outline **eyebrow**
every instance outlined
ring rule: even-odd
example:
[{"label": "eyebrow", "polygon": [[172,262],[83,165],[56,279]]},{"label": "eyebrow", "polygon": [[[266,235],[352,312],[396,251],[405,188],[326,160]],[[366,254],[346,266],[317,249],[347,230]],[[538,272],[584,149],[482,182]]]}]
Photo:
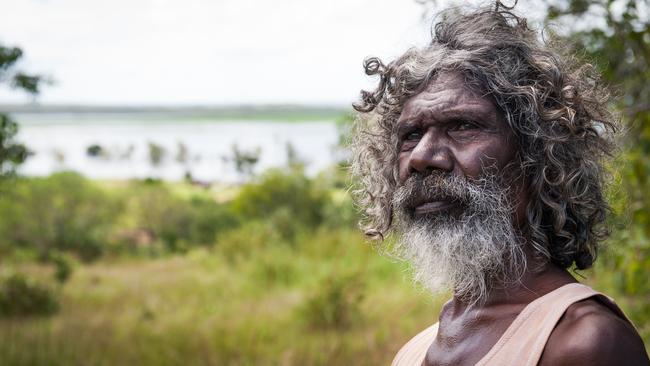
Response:
[{"label": "eyebrow", "polygon": [[[407,127],[419,123],[423,120],[428,118],[432,115],[434,115],[438,118],[447,119],[457,118],[459,117],[464,118],[468,117],[472,119],[481,120],[491,122],[496,116],[494,111],[486,112],[483,105],[476,103],[464,104],[455,106],[448,108],[422,108],[421,110],[410,116],[409,120],[398,120],[397,122],[398,126],[403,126]],[[441,109],[436,112],[435,109]]]}]

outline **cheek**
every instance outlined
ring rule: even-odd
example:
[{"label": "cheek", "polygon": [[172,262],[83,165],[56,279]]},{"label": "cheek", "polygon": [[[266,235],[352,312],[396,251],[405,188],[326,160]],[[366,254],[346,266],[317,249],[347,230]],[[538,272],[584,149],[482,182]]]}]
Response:
[{"label": "cheek", "polygon": [[496,167],[500,173],[505,166],[512,162],[515,157],[515,149],[511,144],[503,139],[491,139],[489,140],[474,144],[463,149],[457,150],[455,154],[460,167],[465,175],[469,177],[478,178],[484,173],[484,168],[491,167]]},{"label": "cheek", "polygon": [[496,167],[500,171],[514,159],[514,154],[509,150],[503,149],[503,144],[496,141],[485,143],[478,145],[468,149],[457,150],[455,153],[459,165],[465,176],[477,178],[483,174],[485,168],[492,167]]}]

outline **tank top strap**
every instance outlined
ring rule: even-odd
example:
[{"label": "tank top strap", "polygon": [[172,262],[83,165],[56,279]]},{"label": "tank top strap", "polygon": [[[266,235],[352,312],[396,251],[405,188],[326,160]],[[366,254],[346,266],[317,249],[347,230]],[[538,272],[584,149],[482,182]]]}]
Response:
[{"label": "tank top strap", "polygon": [[[537,365],[549,337],[559,320],[571,304],[597,295],[604,296],[585,285],[577,283],[572,283],[563,286],[535,300],[525,307],[492,348],[476,365],[480,366],[497,365],[519,365],[532,366]],[[616,310],[617,314],[622,315],[621,311],[609,300]]]},{"label": "tank top strap", "polygon": [[417,366],[421,365],[426,356],[426,354],[430,346],[436,338],[438,329],[438,323],[435,323],[419,333],[402,347],[392,361],[391,366]]}]

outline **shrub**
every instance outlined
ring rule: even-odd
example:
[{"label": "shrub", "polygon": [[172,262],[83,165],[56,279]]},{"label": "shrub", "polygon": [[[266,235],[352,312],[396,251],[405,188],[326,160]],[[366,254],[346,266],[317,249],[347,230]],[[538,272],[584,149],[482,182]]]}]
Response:
[{"label": "shrub", "polygon": [[234,261],[243,258],[249,257],[251,253],[272,245],[276,245],[282,243],[282,239],[279,234],[272,225],[267,222],[257,221],[250,221],[233,230],[228,231],[220,235],[216,243],[216,249],[229,260]]},{"label": "shrub", "polygon": [[161,240],[169,251],[176,251],[179,240],[189,237],[189,228],[192,222],[191,209],[188,203],[173,194],[166,185],[156,181],[143,181],[130,184],[126,193],[127,211],[133,220],[133,229],[148,231],[155,240]]},{"label": "shrub", "polygon": [[331,190],[331,194],[332,198],[324,208],[323,211],[324,222],[325,226],[331,229],[350,228],[355,228],[358,220],[358,213],[350,196],[345,190]]},{"label": "shrub", "polygon": [[113,225],[121,209],[120,205],[105,192],[78,174],[70,172],[56,173],[46,178],[19,179],[4,187],[5,190],[0,198],[0,236],[13,245],[36,249],[45,259],[51,250],[71,251],[77,253],[81,259],[88,261],[97,258],[102,252],[103,240]]},{"label": "shrub", "polygon": [[53,292],[45,286],[38,284],[19,274],[14,274],[0,282],[0,315],[5,316],[18,316],[49,315],[55,313],[59,308],[59,303]]},{"label": "shrub", "polygon": [[231,206],[234,216],[242,220],[259,219],[267,219],[280,210],[285,210],[280,215],[290,218],[292,224],[298,226],[302,225],[308,228],[314,228],[323,221],[323,208],[328,200],[328,195],[326,190],[314,187],[313,183],[299,171],[284,172],[280,170],[271,169],[261,176],[256,181],[243,186],[238,196],[232,201]]},{"label": "shrub", "polygon": [[67,255],[63,253],[57,252],[53,252],[49,254],[48,261],[53,264],[55,268],[54,272],[54,276],[55,280],[61,284],[63,284],[68,281],[71,276],[73,272],[73,260]]},{"label": "shrub", "polygon": [[296,264],[293,257],[285,252],[275,250],[277,251],[271,251],[267,254],[262,255],[255,263],[253,274],[253,278],[256,283],[264,286],[283,285],[292,285],[299,276],[299,272],[296,269]]},{"label": "shrub", "polygon": [[362,319],[362,314],[360,310],[360,305],[364,297],[363,291],[364,287],[359,275],[352,274],[343,276],[334,274],[321,282],[318,288],[299,310],[303,318],[310,327],[321,329],[330,329],[345,330],[357,323]]},{"label": "shrub", "polygon": [[236,221],[227,209],[225,205],[216,203],[212,199],[196,196],[186,199],[179,197],[171,191],[167,185],[159,182],[146,181],[132,183],[126,191],[127,211],[131,219],[128,225],[131,231],[137,230],[149,233],[155,241],[161,241],[167,251],[174,252],[183,251],[191,245],[213,245],[217,233],[223,231],[231,229],[236,226]]},{"label": "shrub", "polygon": [[236,228],[238,223],[236,219],[228,209],[227,205],[217,203],[213,200],[199,197],[192,197],[190,204],[193,211],[193,217],[190,232],[190,239],[193,243],[200,244],[206,244],[210,245],[214,243],[215,238],[227,231]]}]

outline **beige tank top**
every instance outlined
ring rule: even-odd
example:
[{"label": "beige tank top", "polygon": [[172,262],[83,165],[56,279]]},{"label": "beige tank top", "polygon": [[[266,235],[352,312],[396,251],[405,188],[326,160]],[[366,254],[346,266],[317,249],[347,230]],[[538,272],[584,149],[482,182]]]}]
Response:
[{"label": "beige tank top", "polygon": [[[547,340],[555,326],[568,307],[574,303],[595,296],[616,314],[630,322],[611,298],[595,291],[588,286],[577,283],[572,283],[563,286],[529,303],[514,320],[497,342],[483,358],[476,364],[477,366],[506,365],[518,365],[533,366],[537,364],[546,344]],[[438,322],[418,334],[402,347],[392,362],[392,366],[418,366],[422,365],[428,349],[436,338],[438,327]]]}]

